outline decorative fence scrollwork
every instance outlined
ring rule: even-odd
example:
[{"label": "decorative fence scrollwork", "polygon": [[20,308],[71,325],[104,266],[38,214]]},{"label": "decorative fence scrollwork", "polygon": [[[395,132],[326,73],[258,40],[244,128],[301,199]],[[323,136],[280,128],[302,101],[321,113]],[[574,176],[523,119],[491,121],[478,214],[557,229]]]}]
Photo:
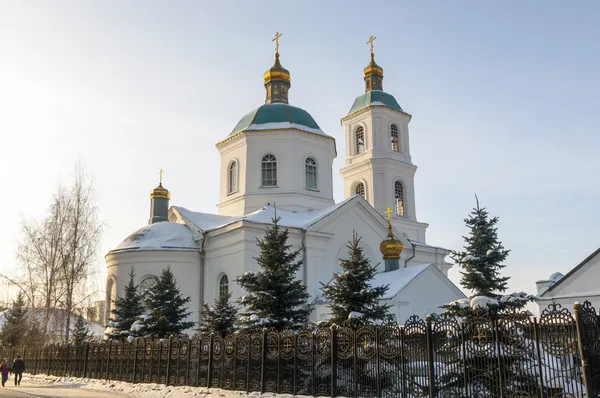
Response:
[{"label": "decorative fence scrollwork", "polygon": [[357,326],[350,323],[339,326],[300,330],[240,332],[225,336],[213,335],[162,339],[140,338],[130,341],[90,343],[78,346],[53,344],[35,349],[8,347],[0,348],[3,357],[12,360],[17,353],[23,356],[30,372],[60,376],[84,377],[141,383],[145,382],[217,388],[258,393],[266,392],[292,395],[362,397],[471,397],[480,396],[568,398],[573,397],[600,397],[600,322],[596,310],[588,302],[575,306],[575,314],[557,304],[551,304],[537,320],[525,312],[508,311],[493,319],[481,311],[463,322],[448,316],[425,320],[412,315],[404,325]]}]

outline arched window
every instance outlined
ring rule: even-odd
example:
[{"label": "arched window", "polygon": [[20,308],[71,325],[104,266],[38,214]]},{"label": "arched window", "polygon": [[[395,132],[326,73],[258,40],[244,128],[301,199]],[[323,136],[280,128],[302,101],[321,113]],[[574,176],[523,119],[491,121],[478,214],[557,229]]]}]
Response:
[{"label": "arched window", "polygon": [[392,124],[390,129],[390,133],[392,150],[395,152],[399,152],[399,151],[398,128],[397,128],[396,124]]},{"label": "arched window", "polygon": [[147,290],[153,286],[156,281],[156,277],[152,275],[148,275],[144,277],[143,278],[138,286],[138,290],[140,294],[144,294]]},{"label": "arched window", "polygon": [[222,275],[222,276],[219,281],[219,297],[223,297],[229,294],[229,283],[227,275]]},{"label": "arched window", "polygon": [[228,194],[235,193],[238,189],[238,172],[237,161],[233,161],[230,165],[229,167],[228,174]]},{"label": "arched window", "polygon": [[358,183],[355,189],[355,194],[361,195],[365,200],[366,198],[365,191],[365,187],[363,183],[361,182],[359,183]]},{"label": "arched window", "polygon": [[305,171],[306,189],[310,189],[315,190],[317,189],[317,165],[316,160],[312,157],[308,157],[305,161]]},{"label": "arched window", "polygon": [[266,154],[262,159],[262,187],[270,187],[277,186],[277,164],[275,156],[271,154]]},{"label": "arched window", "polygon": [[404,216],[404,206],[403,191],[403,187],[401,182],[396,180],[394,189],[395,195],[396,207],[396,211],[397,215],[402,216]]},{"label": "arched window", "polygon": [[362,126],[359,126],[356,131],[356,153],[358,154],[364,152],[365,148],[364,134],[364,130]]}]

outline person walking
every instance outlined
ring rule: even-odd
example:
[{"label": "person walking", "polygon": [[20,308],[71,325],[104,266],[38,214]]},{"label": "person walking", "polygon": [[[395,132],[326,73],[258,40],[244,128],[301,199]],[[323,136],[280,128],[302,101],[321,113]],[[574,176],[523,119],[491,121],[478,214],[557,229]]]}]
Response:
[{"label": "person walking", "polygon": [[0,364],[0,370],[2,383],[2,387],[5,387],[5,384],[8,379],[11,368],[6,358]]},{"label": "person walking", "polygon": [[24,360],[22,359],[20,355],[17,355],[17,357],[14,361],[13,365],[12,370],[14,374],[15,378],[14,380],[15,386],[20,385],[20,384],[22,377],[23,372],[25,368]]}]

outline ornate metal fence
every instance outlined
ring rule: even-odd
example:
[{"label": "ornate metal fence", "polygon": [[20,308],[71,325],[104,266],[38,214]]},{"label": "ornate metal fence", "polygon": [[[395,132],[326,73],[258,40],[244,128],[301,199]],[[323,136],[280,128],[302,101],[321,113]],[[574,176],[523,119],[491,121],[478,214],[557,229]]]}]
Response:
[{"label": "ornate metal fence", "polygon": [[382,397],[600,397],[600,325],[598,313],[587,301],[582,305],[576,304],[574,314],[554,303],[537,320],[519,312],[507,312],[495,320],[482,312],[461,323],[450,317],[420,319],[414,315],[403,325],[390,324],[377,327],[326,327],[298,331],[238,333],[223,337],[214,335],[189,338],[149,339],[141,338],[131,342],[101,342],[82,345],[50,345],[36,349],[1,348],[3,358],[11,359],[20,353],[24,358],[30,373],[127,381],[134,383],[155,383],[313,396]]}]

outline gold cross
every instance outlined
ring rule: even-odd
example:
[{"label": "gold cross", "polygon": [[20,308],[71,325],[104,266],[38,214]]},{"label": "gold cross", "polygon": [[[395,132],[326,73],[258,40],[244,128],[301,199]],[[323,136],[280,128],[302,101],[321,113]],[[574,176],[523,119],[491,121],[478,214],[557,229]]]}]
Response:
[{"label": "gold cross", "polygon": [[276,32],[275,35],[275,37],[271,40],[276,42],[276,53],[278,53],[279,44],[278,40],[280,39],[278,38],[282,36],[283,35],[278,32]]},{"label": "gold cross", "polygon": [[373,50],[374,46],[373,45],[373,41],[377,38],[373,36],[370,36],[370,37],[366,44],[370,44],[370,50],[371,54],[373,54]]},{"label": "gold cross", "polygon": [[162,185],[162,181],[163,171],[161,168],[159,173],[160,177],[160,185]]},{"label": "gold cross", "polygon": [[388,223],[391,222],[391,215],[393,211],[389,206],[386,211],[383,213],[387,214],[388,222]]},{"label": "gold cross", "polygon": [[477,339],[478,341],[477,345],[482,345],[481,341],[483,340],[481,339],[486,340],[487,338],[487,336],[481,334],[481,329],[479,328],[476,330],[478,331],[478,335],[473,336],[473,339]]}]

